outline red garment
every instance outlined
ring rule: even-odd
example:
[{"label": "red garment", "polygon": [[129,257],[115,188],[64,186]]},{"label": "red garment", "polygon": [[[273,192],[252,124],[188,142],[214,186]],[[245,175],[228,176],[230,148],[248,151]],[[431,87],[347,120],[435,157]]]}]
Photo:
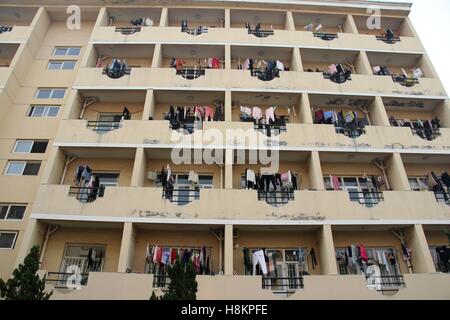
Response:
[{"label": "red garment", "polygon": [[341,190],[341,186],[339,177],[335,176],[330,177],[332,178],[332,185],[334,190],[337,191]]},{"label": "red garment", "polygon": [[153,262],[156,263],[160,264],[162,259],[162,248],[158,246],[156,246],[155,248],[154,259],[153,257]]},{"label": "red garment", "polygon": [[367,262],[368,260],[367,252],[365,247],[361,244],[360,246],[359,244],[359,247],[361,259]]},{"label": "red garment", "polygon": [[319,110],[315,112],[315,117],[316,123],[322,123],[324,120],[324,114],[323,110]]},{"label": "red garment", "polygon": [[212,60],[212,68],[215,69],[221,69],[221,63],[219,58],[215,57],[213,57]]},{"label": "red garment", "polygon": [[172,247],[170,259],[170,263],[172,264],[176,261],[177,255],[177,250],[173,248]]},{"label": "red garment", "polygon": [[177,58],[176,61],[175,67],[176,65],[176,70],[181,70],[182,66],[186,62],[181,59]]}]

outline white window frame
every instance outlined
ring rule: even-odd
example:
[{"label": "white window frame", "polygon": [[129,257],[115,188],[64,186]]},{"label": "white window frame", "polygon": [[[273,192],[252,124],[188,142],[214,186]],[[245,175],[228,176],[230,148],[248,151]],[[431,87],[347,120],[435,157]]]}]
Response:
[{"label": "white window frame", "polygon": [[4,233],[15,234],[14,239],[12,243],[11,247],[7,248],[1,248],[0,246],[0,250],[13,250],[15,246],[18,236],[18,231],[6,231],[0,230],[0,234]]},{"label": "white window frame", "polygon": [[[21,153],[26,154],[31,153],[32,147],[33,149],[34,141],[35,140],[16,140],[16,142],[14,146],[13,151],[15,153]],[[27,151],[17,151],[17,148],[20,143],[30,143],[29,150]]]},{"label": "white window frame", "polygon": [[[46,117],[55,118],[58,116],[61,106],[59,105],[30,105],[30,109],[29,107],[27,114],[27,117],[34,118],[42,118]],[[36,116],[32,115],[34,114],[36,108],[44,108],[44,110],[42,116]],[[52,108],[57,108],[58,110],[57,114],[54,116],[49,116],[49,113]]]},{"label": "white window frame", "polygon": [[[36,91],[35,99],[41,99],[43,100],[48,99],[64,99],[66,95],[67,91],[67,88],[38,88]],[[64,94],[63,97],[59,98],[54,98],[53,95],[55,91],[61,91],[64,90]],[[49,97],[43,98],[39,98],[39,93],[42,91],[50,91],[50,93]]]},{"label": "white window frame", "polygon": [[[429,191],[428,189],[427,182],[426,184],[427,177],[423,176],[422,177],[416,176],[408,176],[408,182],[411,189],[411,190],[416,192],[423,191]],[[415,182],[419,188],[413,187],[411,184],[410,180],[413,180],[414,178]],[[421,184],[421,180],[425,180],[424,189],[420,188]]]},{"label": "white window frame", "polygon": [[[74,70],[76,66],[76,60],[50,60],[47,66],[47,70],[53,71],[70,70]],[[63,68],[66,63],[73,63],[73,68],[67,69]],[[58,68],[51,68],[49,67],[53,64],[60,64],[60,67]]]},{"label": "white window frame", "polygon": [[[42,163],[43,162],[37,161],[30,161],[12,160],[8,160],[6,168],[4,172],[4,175],[9,176],[24,176],[24,172],[27,164],[30,163],[38,163],[41,165],[38,171],[41,169]],[[22,169],[20,174],[9,174],[8,171],[10,167],[11,163],[23,163],[24,165]],[[39,172],[35,175],[26,175],[29,176],[38,176],[39,174]]]},{"label": "white window frame", "polygon": [[[29,140],[23,139],[25,140],[16,140],[16,143],[13,150],[14,153],[29,154],[30,154],[32,150],[35,143],[38,142],[45,142],[45,140]],[[16,151],[18,144],[22,142],[31,142],[31,145],[28,151],[20,152],[21,151]],[[43,153],[33,153],[36,154],[45,154],[45,152]],[[47,142],[47,148],[48,146],[48,140]]]},{"label": "white window frame", "polygon": [[[13,161],[8,161],[4,174],[4,175],[11,176],[22,176],[26,166],[27,162],[28,161],[21,161],[11,160]],[[23,167],[20,174],[14,174],[8,173],[8,171],[12,163],[19,163],[23,164]]]},{"label": "white window frame", "polygon": [[[82,47],[74,46],[62,47],[56,46],[53,51],[53,56],[79,56],[81,53]],[[79,53],[77,55],[73,55],[69,54],[70,49],[75,49],[73,48],[79,49]],[[66,51],[65,54],[60,55],[56,55],[56,51],[59,50],[64,50]]]},{"label": "white window frame", "polygon": [[7,206],[8,208],[5,216],[2,220],[1,218],[0,221],[23,221],[25,216],[25,212],[24,213],[24,217],[23,215],[22,219],[8,219],[9,214],[12,206],[21,206],[25,207],[25,211],[26,211],[27,204],[6,203],[0,203],[1,206]]}]

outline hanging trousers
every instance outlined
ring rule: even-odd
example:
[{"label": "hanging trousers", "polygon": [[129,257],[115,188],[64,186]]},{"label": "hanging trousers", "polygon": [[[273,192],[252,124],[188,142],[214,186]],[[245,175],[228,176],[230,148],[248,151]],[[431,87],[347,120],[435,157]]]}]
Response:
[{"label": "hanging trousers", "polygon": [[256,273],[256,265],[259,264],[263,274],[266,275],[267,273],[267,267],[265,258],[264,253],[262,250],[259,250],[253,253],[253,275],[257,274]]}]

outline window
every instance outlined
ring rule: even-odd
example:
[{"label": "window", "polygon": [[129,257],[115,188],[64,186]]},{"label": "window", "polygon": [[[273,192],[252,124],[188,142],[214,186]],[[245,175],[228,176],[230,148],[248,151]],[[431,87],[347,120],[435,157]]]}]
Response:
[{"label": "window", "polygon": [[60,106],[52,106],[36,105],[32,105],[29,110],[28,113],[28,117],[56,117],[59,111]]},{"label": "window", "polygon": [[18,140],[16,143],[14,150],[15,153],[45,153],[48,143],[48,141],[43,141],[23,140]]},{"label": "window", "polygon": [[38,89],[36,94],[36,98],[39,99],[60,99],[64,98],[66,90],[67,89],[53,88],[50,88],[46,89]]},{"label": "window", "polygon": [[56,47],[53,54],[56,56],[79,56],[81,49],[80,47]]},{"label": "window", "polygon": [[93,174],[97,176],[99,179],[100,186],[110,187],[114,187],[118,186],[119,174],[120,173],[103,173],[93,172]]},{"label": "window", "polygon": [[21,220],[23,219],[26,208],[26,206],[25,205],[7,204],[0,204],[0,220]]},{"label": "window", "polygon": [[428,189],[427,182],[427,178],[425,177],[408,177],[408,180],[412,191],[427,191]]},{"label": "window", "polygon": [[0,231],[0,249],[13,249],[15,244],[18,233],[16,232]]},{"label": "window", "polygon": [[[340,190],[344,190],[349,192],[351,202],[352,201],[358,202],[361,204],[365,204],[366,207],[372,207],[379,203],[382,199],[379,194],[377,189],[372,182],[371,178],[367,177],[350,177],[339,177],[340,186]],[[323,176],[325,188],[327,190],[334,190],[332,181],[331,176]]]},{"label": "window", "polygon": [[76,62],[77,61],[50,61],[47,67],[48,70],[72,70],[75,68]]},{"label": "window", "polygon": [[40,162],[24,161],[9,161],[6,168],[5,175],[17,175],[34,176],[38,175],[41,163]]}]

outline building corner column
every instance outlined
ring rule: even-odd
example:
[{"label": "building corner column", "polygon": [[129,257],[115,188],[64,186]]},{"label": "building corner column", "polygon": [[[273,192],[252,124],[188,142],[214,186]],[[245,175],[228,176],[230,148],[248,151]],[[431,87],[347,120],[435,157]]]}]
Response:
[{"label": "building corner column", "polygon": [[338,275],[338,271],[337,267],[335,251],[331,225],[323,225],[322,229],[319,232],[319,261],[321,268],[321,273],[324,275]]},{"label": "building corner column", "polygon": [[234,250],[233,239],[233,225],[229,224],[228,223],[225,227],[224,248],[224,274],[227,276],[232,276],[233,274],[233,258]]}]

